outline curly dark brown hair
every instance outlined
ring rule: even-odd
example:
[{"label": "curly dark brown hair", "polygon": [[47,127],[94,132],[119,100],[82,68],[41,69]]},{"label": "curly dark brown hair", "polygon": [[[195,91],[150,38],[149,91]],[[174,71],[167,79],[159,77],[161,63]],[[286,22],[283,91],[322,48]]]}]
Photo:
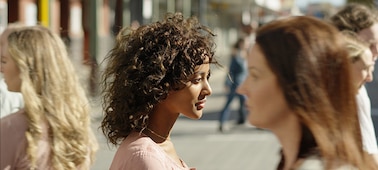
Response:
[{"label": "curly dark brown hair", "polygon": [[157,103],[163,100],[167,97],[169,91],[182,89],[185,83],[189,81],[189,76],[194,74],[196,66],[203,64],[208,57],[210,64],[219,64],[214,57],[215,45],[213,41],[214,34],[206,27],[200,24],[195,17],[184,19],[181,13],[172,14],[168,13],[164,20],[139,27],[135,30],[128,28],[123,28],[117,36],[115,47],[110,51],[105,60],[108,64],[102,76],[103,92],[103,105],[105,116],[101,125],[102,130],[110,142],[116,145],[129,135],[131,131],[139,131],[146,127],[148,122],[148,115]]},{"label": "curly dark brown hair", "polygon": [[354,3],[350,3],[330,18],[331,22],[340,30],[347,30],[352,31],[357,33],[364,29],[371,27],[374,23],[378,23],[378,18],[377,11],[361,4]]}]

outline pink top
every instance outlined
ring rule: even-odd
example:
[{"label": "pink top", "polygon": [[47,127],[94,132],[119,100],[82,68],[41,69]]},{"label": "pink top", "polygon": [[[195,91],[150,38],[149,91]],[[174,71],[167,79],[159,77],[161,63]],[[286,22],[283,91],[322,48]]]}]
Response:
[{"label": "pink top", "polygon": [[[27,130],[29,125],[26,113],[23,108],[17,112],[4,117],[0,119],[0,170],[15,170],[13,169],[22,170],[29,170],[31,165],[29,158],[27,154],[28,143],[25,134]],[[51,158],[50,158],[52,153],[51,149],[50,140],[48,134],[48,127],[47,123],[42,123],[42,131],[41,138],[38,142],[36,158],[36,165],[38,170],[47,170],[52,169]],[[88,153],[86,161],[83,165],[78,167],[77,169],[87,169],[90,163],[89,154],[91,153]]]},{"label": "pink top", "polygon": [[[27,141],[25,133],[28,128],[28,121],[24,110],[22,109],[15,113],[9,115],[0,119],[0,159],[0,170],[7,169],[11,170],[14,169],[23,170],[30,169],[30,162],[27,155]],[[42,136],[42,140],[39,141],[37,151],[37,169],[51,169],[49,157],[50,157],[50,147],[49,143],[47,139],[47,126],[43,126],[42,130],[43,132]]]},{"label": "pink top", "polygon": [[195,168],[189,168],[181,159],[182,165],[178,165],[173,159],[166,154],[164,150],[151,139],[147,136],[136,132],[132,132],[121,144],[118,149],[114,157],[111,165],[110,170],[195,170]]}]

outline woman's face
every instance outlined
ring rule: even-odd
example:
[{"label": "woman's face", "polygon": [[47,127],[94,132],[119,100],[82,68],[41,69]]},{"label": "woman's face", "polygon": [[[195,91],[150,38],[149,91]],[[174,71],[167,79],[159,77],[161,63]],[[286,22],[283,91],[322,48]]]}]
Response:
[{"label": "woman's face", "polygon": [[[374,64],[378,57],[378,23],[374,23],[371,27],[367,28],[364,29],[359,32],[358,33],[359,37],[366,42],[369,43],[370,50],[373,56],[373,63],[374,61]],[[374,66],[373,66],[368,73],[368,78],[370,78],[365,81],[367,82],[372,82],[373,80],[373,76]]]},{"label": "woman's face", "polygon": [[12,57],[9,55],[8,50],[8,45],[6,42],[2,42],[4,43],[1,43],[1,64],[0,62],[1,66],[0,69],[3,74],[5,83],[6,83],[9,91],[16,92],[20,92],[21,86],[20,70],[19,69]]},{"label": "woman's face", "polygon": [[371,80],[372,80],[372,74],[370,74],[372,67],[374,67],[374,64],[372,52],[368,49],[366,49],[362,55],[361,54],[360,59],[353,63],[352,62],[351,68],[352,66],[352,79],[353,83],[358,90],[362,85]]},{"label": "woman's face", "polygon": [[202,116],[205,105],[206,99],[207,96],[211,95],[212,91],[208,81],[210,74],[210,66],[207,62],[207,64],[203,64],[199,66],[197,66],[194,74],[190,76],[190,81],[186,83],[186,85],[183,89],[176,91],[171,91],[166,99],[159,103],[159,107],[167,111],[165,112],[170,112],[174,114],[180,113],[189,118],[198,119]]},{"label": "woman's face", "polygon": [[373,59],[374,61],[377,60],[378,54],[378,23],[374,23],[371,27],[367,28],[364,29],[359,32],[358,33],[359,37],[366,42],[369,43],[370,49],[373,55]]},{"label": "woman's face", "polygon": [[264,56],[259,47],[256,43],[251,50],[249,55],[247,59],[248,61],[248,67],[249,73],[246,79],[240,87],[239,86],[238,92],[247,96],[246,104],[249,111],[249,115],[248,119],[251,124],[258,127],[270,129],[274,128],[274,126],[278,126],[289,117],[295,116],[291,113],[282,91],[278,84],[276,76],[271,70],[268,66]]}]

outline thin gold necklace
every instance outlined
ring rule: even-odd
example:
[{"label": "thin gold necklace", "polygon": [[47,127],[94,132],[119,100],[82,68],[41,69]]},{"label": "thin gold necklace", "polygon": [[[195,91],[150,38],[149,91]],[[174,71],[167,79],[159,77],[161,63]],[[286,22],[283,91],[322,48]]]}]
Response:
[{"label": "thin gold necklace", "polygon": [[146,126],[146,130],[147,130],[156,136],[164,140],[167,140],[168,136],[166,137],[163,136],[155,132],[147,127]]}]

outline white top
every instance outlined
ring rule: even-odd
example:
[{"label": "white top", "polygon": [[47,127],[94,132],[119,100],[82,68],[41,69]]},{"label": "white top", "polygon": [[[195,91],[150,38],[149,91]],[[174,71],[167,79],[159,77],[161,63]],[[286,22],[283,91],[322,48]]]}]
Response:
[{"label": "white top", "polygon": [[312,157],[306,158],[302,161],[298,167],[294,168],[296,170],[321,170],[325,169],[323,160],[318,157],[314,156],[310,156]]},{"label": "white top", "polygon": [[[317,156],[310,156],[310,157],[303,159],[297,167],[293,168],[295,170],[325,170],[324,160]],[[357,168],[351,165],[347,164],[342,164],[336,167],[330,168],[333,170],[358,170]]]},{"label": "white top", "polygon": [[7,90],[7,86],[4,81],[0,74],[0,118],[1,118],[12,113],[16,112],[22,108],[23,108],[23,99],[21,93],[10,92]]},{"label": "white top", "polygon": [[370,100],[365,87],[363,85],[359,90],[357,95],[356,97],[358,110],[358,114],[361,131],[362,136],[363,148],[364,150],[370,154],[378,154],[377,140],[376,139],[374,127],[373,122],[371,116],[371,105]]}]

